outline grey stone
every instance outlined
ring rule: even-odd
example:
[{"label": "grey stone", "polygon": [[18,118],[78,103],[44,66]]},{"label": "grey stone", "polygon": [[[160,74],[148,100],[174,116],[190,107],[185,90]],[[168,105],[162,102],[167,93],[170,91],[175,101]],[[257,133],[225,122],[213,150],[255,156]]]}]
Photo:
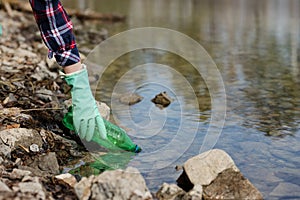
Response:
[{"label": "grey stone", "polygon": [[125,170],[106,171],[101,174],[97,176],[92,176],[88,178],[83,178],[80,182],[75,185],[75,191],[79,199],[152,199],[151,193],[146,186],[145,181],[137,169],[129,167]]},{"label": "grey stone", "polygon": [[29,193],[33,195],[38,199],[45,199],[46,196],[41,183],[39,181],[37,177],[36,177],[30,182],[20,182],[18,185],[18,189],[19,189],[21,193]]},{"label": "grey stone", "polygon": [[110,107],[106,104],[102,102],[96,101],[98,109],[102,117],[103,118],[107,120],[109,120],[110,114]]},{"label": "grey stone", "polygon": [[186,192],[178,186],[176,184],[172,184],[164,183],[163,184],[160,188],[156,194],[156,197],[160,200],[173,200],[177,198],[183,197],[184,196]]},{"label": "grey stone", "polygon": [[0,192],[11,192],[11,189],[4,183],[0,180]]},{"label": "grey stone", "polygon": [[83,177],[79,183],[75,184],[74,188],[75,188],[76,195],[77,195],[79,199],[83,200],[87,200],[89,199],[91,195],[91,191],[92,181],[94,180],[94,176],[93,175],[88,178],[84,177]]},{"label": "grey stone", "polygon": [[195,185],[192,190],[191,190],[184,195],[182,199],[185,200],[202,200],[203,191],[203,187],[200,185]]},{"label": "grey stone", "polygon": [[[208,151],[191,158],[184,163],[184,172],[186,173],[187,177],[192,184],[193,185],[208,185],[217,177],[219,173],[225,170],[230,168],[234,170],[235,171],[239,171],[231,157],[224,151],[219,149],[215,149]],[[185,183],[180,183],[180,178],[177,180],[178,184],[183,184]]]},{"label": "grey stone", "polygon": [[229,168],[220,173],[216,179],[209,185],[204,187],[203,194],[204,200],[221,199],[246,199],[250,200],[254,199],[258,200],[263,198],[262,194],[251,184],[249,180],[244,177],[240,172],[235,171],[231,168]]},{"label": "grey stone", "polygon": [[21,145],[24,147],[28,147],[32,144],[34,143],[40,146],[42,146],[43,142],[41,137],[37,131],[32,129],[20,128],[15,128],[11,129],[7,129],[2,131],[0,131],[0,155],[2,152],[2,155],[6,156],[10,156],[10,152],[14,150],[16,146]]},{"label": "grey stone", "polygon": [[46,171],[52,174],[58,174],[59,172],[59,167],[55,152],[49,152],[49,153],[41,155],[38,158],[38,168],[42,170],[42,171]]},{"label": "grey stone", "polygon": [[62,174],[55,176],[55,178],[64,182],[65,183],[66,183],[72,187],[74,187],[77,182],[76,178],[72,175],[68,173],[64,173],[66,174]]},{"label": "grey stone", "polygon": [[33,173],[27,170],[23,170],[15,168],[14,168],[11,174],[10,173],[10,178],[13,179],[22,179],[23,177],[28,176],[32,174]]},{"label": "grey stone", "polygon": [[21,57],[23,57],[36,58],[37,56],[38,55],[30,51],[24,49],[18,48],[15,52],[16,56]]}]

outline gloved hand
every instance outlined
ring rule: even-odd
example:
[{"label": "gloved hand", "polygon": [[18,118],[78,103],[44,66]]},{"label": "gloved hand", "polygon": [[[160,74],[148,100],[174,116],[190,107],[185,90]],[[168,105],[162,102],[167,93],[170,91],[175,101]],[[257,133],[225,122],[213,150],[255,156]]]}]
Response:
[{"label": "gloved hand", "polygon": [[96,102],[92,94],[89,83],[87,70],[85,65],[82,65],[83,69],[77,72],[69,74],[60,73],[64,76],[64,79],[68,85],[72,87],[71,91],[73,111],[73,123],[76,133],[79,134],[80,138],[84,139],[88,141],[95,140],[106,140],[107,136],[106,129],[102,118],[99,112],[97,107]]}]

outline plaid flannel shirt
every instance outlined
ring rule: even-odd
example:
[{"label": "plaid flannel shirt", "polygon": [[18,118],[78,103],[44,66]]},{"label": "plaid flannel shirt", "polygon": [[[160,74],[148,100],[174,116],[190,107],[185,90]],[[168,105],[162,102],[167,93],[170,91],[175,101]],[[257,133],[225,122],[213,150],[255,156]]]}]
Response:
[{"label": "plaid flannel shirt", "polygon": [[68,66],[80,62],[80,58],[75,39],[72,29],[73,29],[73,25],[59,0],[29,0],[38,26],[43,40],[49,50],[48,58],[52,58],[54,56],[58,64],[62,66]]}]

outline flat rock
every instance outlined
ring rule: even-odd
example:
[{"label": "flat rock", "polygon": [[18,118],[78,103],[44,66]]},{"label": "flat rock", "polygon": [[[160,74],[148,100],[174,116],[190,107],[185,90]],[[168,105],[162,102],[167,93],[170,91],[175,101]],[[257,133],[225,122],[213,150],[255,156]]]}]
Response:
[{"label": "flat rock", "polygon": [[22,145],[24,147],[28,148],[32,144],[36,144],[40,146],[42,146],[43,142],[41,137],[37,131],[32,129],[20,128],[15,128],[11,129],[7,129],[2,131],[0,131],[0,154],[2,154],[5,156],[10,156],[10,154],[18,145]]},{"label": "flat rock", "polygon": [[121,199],[119,200],[126,199],[152,199],[151,194],[146,185],[145,181],[137,169],[129,167],[125,170],[120,170],[106,171],[101,174],[97,176],[90,176],[89,178],[85,178],[75,185],[75,191],[79,199]]},{"label": "flat rock", "polygon": [[63,181],[63,182],[68,184],[69,186],[74,187],[77,182],[76,178],[72,175],[68,173],[64,173],[66,174],[62,174],[55,176],[55,178],[61,181]]},{"label": "flat rock", "polygon": [[235,171],[231,168],[229,168],[220,173],[216,179],[209,185],[205,187],[204,188],[204,195],[203,193],[204,200],[223,199],[250,199],[248,200],[254,199],[258,200],[263,198],[262,194],[251,184],[249,180],[244,177],[240,172]]},{"label": "flat rock", "polygon": [[[188,179],[191,186],[196,185],[209,185],[218,175],[220,173],[225,170],[230,168],[235,171],[239,171],[231,157],[224,151],[219,149],[215,149],[208,151],[191,158],[185,162],[183,167],[185,172],[178,178],[177,182],[180,186],[184,188],[184,182]],[[188,177],[183,177],[186,175]]]}]

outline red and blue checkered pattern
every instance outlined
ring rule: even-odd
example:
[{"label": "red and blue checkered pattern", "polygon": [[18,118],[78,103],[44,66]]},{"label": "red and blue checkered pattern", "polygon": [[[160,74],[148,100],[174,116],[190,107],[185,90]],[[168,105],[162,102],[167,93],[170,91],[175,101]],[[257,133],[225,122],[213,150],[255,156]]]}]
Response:
[{"label": "red and blue checkered pattern", "polygon": [[68,66],[80,62],[80,58],[75,39],[72,29],[73,29],[73,25],[59,0],[29,0],[30,3],[43,40],[49,50],[48,58],[52,58],[54,56],[59,65],[64,66]]}]

